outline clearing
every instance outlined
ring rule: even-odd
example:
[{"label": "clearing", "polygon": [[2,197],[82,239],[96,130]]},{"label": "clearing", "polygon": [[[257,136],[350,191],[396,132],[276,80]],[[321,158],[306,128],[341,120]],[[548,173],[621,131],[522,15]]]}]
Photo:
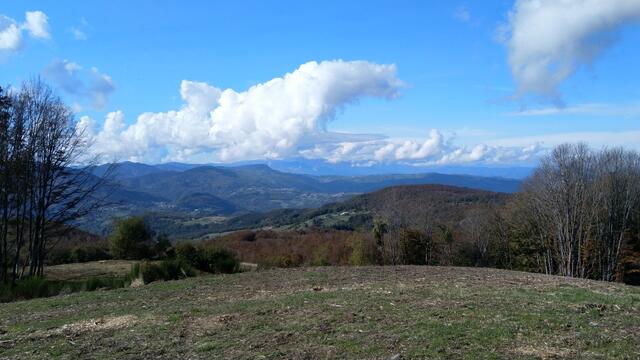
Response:
[{"label": "clearing", "polygon": [[47,266],[45,269],[46,278],[50,280],[86,280],[93,277],[105,277],[122,276],[129,273],[133,264],[140,261],[120,260],[101,260],[89,262],[64,264],[51,266]]},{"label": "clearing", "polygon": [[70,294],[51,298],[0,304],[0,358],[44,359],[113,358],[123,359],[132,358],[316,359],[321,358],[388,359],[397,355],[403,359],[426,358],[640,358],[640,289],[625,285],[492,269],[403,266],[399,267],[325,267],[271,270],[229,275],[204,276],[185,280],[153,283],[144,287]]}]

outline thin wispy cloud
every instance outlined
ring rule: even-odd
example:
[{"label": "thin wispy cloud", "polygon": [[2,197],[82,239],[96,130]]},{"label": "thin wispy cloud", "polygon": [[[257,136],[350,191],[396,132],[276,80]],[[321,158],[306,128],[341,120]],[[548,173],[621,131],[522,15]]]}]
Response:
[{"label": "thin wispy cloud", "polygon": [[457,20],[461,22],[467,23],[467,22],[471,21],[471,14],[469,10],[466,6],[461,6],[457,7],[453,14],[453,17]]},{"label": "thin wispy cloud", "polygon": [[81,110],[80,103],[86,103],[94,109],[101,110],[106,107],[110,95],[115,89],[115,84],[109,75],[102,73],[95,67],[88,69],[84,69],[80,64],[67,60],[54,60],[51,64],[46,67],[43,72],[44,77],[46,78],[64,92],[74,97],[77,102],[75,111]]},{"label": "thin wispy cloud", "polygon": [[564,107],[550,107],[524,110],[515,112],[511,112],[507,114],[508,116],[519,117],[551,116],[558,115],[578,115],[601,116],[635,117],[640,117],[640,102],[635,103],[625,104],[612,104],[596,103],[580,104]]},{"label": "thin wispy cloud", "polygon": [[519,136],[501,138],[487,141],[488,145],[502,147],[517,147],[526,146],[526,144],[539,144],[545,148],[549,148],[566,143],[572,143],[585,142],[594,147],[602,147],[623,146],[632,149],[640,150],[640,130],[630,130],[626,131],[594,131],[554,133],[517,137]]},{"label": "thin wispy cloud", "polygon": [[74,39],[80,41],[87,40],[88,36],[87,32],[89,25],[87,21],[84,17],[82,17],[77,25],[72,26],[68,29]]}]

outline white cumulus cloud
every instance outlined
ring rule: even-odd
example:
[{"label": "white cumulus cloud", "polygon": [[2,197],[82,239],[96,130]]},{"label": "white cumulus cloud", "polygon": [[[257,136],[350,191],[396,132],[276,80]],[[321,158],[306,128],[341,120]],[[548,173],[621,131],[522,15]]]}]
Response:
[{"label": "white cumulus cloud", "polygon": [[539,153],[522,148],[479,145],[470,148],[452,145],[438,130],[431,130],[425,139],[389,139],[379,135],[338,133],[327,130],[328,123],[336,118],[343,107],[367,96],[388,99],[395,98],[403,84],[397,77],[395,65],[381,65],[363,61],[339,61],[307,62],[288,74],[251,87],[245,91],[223,90],[202,82],[182,80],[180,94],[184,104],[180,109],[167,112],[148,112],[140,115],[128,126],[121,111],[109,113],[101,128],[93,119],[84,116],[77,125],[86,135],[96,155],[105,155],[112,159],[148,162],[183,161],[204,163],[209,162],[300,157],[325,160],[329,162],[348,162],[360,165],[395,162],[420,165],[450,163],[527,161]]},{"label": "white cumulus cloud", "polygon": [[50,35],[48,22],[48,18],[46,14],[40,11],[28,11],[25,15],[26,20],[22,26],[22,28],[28,30],[33,37],[41,39],[46,39],[50,38]]},{"label": "white cumulus cloud", "polygon": [[49,31],[48,18],[46,14],[40,11],[28,11],[25,15],[25,20],[21,25],[15,20],[4,15],[0,15],[0,52],[11,53],[15,52],[21,49],[23,42],[23,31],[27,32],[33,37],[37,39],[48,39],[52,36]]},{"label": "white cumulus cloud", "polygon": [[396,78],[396,65],[380,65],[362,61],[339,61],[307,62],[292,72],[240,92],[230,89],[222,90],[204,83],[183,80],[180,90],[184,105],[181,109],[164,113],[142,113],[133,124],[117,133],[107,133],[105,128],[94,134],[94,147],[106,153],[111,152],[106,137],[128,145],[117,155],[122,158],[156,160],[170,159],[179,160],[186,156],[201,153],[213,154],[217,160],[226,161],[265,158],[280,158],[296,154],[311,143],[317,141],[324,136],[333,137],[334,133],[326,132],[326,124],[333,119],[342,107],[365,96],[395,98],[402,83]]},{"label": "white cumulus cloud", "polygon": [[533,162],[548,150],[536,143],[532,142],[525,146],[496,146],[481,144],[469,147],[453,145],[451,139],[446,139],[438,130],[432,129],[426,139],[390,139],[354,142],[343,142],[335,144],[319,144],[309,149],[300,152],[303,157],[311,159],[324,159],[331,163],[349,162],[363,166],[382,163],[400,163],[409,165],[422,166],[450,164],[475,163],[494,164],[520,162]]},{"label": "white cumulus cloud", "polygon": [[512,74],[518,86],[517,96],[536,95],[560,105],[562,101],[559,89],[560,84],[569,77],[581,66],[590,64],[606,49],[614,42],[616,33],[623,25],[640,20],[640,0],[517,0],[509,16],[508,24],[500,29],[500,35],[508,50],[508,59]]},{"label": "white cumulus cloud", "polygon": [[21,46],[22,42],[22,36],[21,31],[17,23],[12,19],[3,15],[0,15],[0,51],[14,51],[18,50]]}]

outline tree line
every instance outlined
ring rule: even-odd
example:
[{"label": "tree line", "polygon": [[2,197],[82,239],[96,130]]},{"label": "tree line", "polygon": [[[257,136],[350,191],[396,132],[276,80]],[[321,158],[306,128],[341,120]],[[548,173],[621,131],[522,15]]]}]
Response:
[{"label": "tree line", "polygon": [[55,235],[65,232],[68,228],[65,224],[85,214],[100,203],[96,191],[104,182],[105,177],[97,178],[90,173],[89,166],[77,167],[79,163],[91,164],[93,160],[85,158],[87,146],[82,133],[76,128],[72,111],[48,86],[37,78],[23,84],[20,89],[8,92],[0,87],[0,277],[3,283],[14,283],[22,277],[43,275],[45,258],[48,250],[55,245],[49,241]]},{"label": "tree line", "polygon": [[443,223],[432,220],[438,209],[425,203],[420,210],[423,216],[405,216],[405,209],[397,209],[390,200],[388,208],[381,211],[373,225],[372,234],[375,240],[377,259],[380,264],[413,264],[486,266],[531,271],[564,276],[587,278],[608,281],[620,280],[629,266],[640,269],[640,155],[636,151],[619,148],[591,149],[585,144],[565,144],[557,147],[544,157],[531,176],[525,180],[519,192],[504,203],[475,208],[465,213],[462,219],[454,223]]},{"label": "tree line", "polygon": [[617,148],[594,151],[584,144],[571,145],[566,144],[557,147],[544,159],[534,173],[524,184],[522,190],[516,197],[512,216],[507,221],[524,240],[537,245],[538,262],[545,273],[610,281],[614,280],[620,269],[624,246],[638,243],[638,228],[640,209],[640,155],[634,151]]}]

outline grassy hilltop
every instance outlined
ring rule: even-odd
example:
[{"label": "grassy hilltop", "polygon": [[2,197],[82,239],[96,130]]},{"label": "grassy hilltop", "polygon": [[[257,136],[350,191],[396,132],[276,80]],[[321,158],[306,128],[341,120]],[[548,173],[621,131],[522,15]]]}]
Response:
[{"label": "grassy hilltop", "polygon": [[155,283],[139,288],[79,293],[51,298],[0,304],[0,358],[48,359],[107,358],[168,358],[310,359],[325,358],[388,359],[399,354],[399,358],[640,358],[640,289],[619,284],[490,269],[403,266],[399,267],[325,267],[276,270],[193,278],[185,280]]}]

